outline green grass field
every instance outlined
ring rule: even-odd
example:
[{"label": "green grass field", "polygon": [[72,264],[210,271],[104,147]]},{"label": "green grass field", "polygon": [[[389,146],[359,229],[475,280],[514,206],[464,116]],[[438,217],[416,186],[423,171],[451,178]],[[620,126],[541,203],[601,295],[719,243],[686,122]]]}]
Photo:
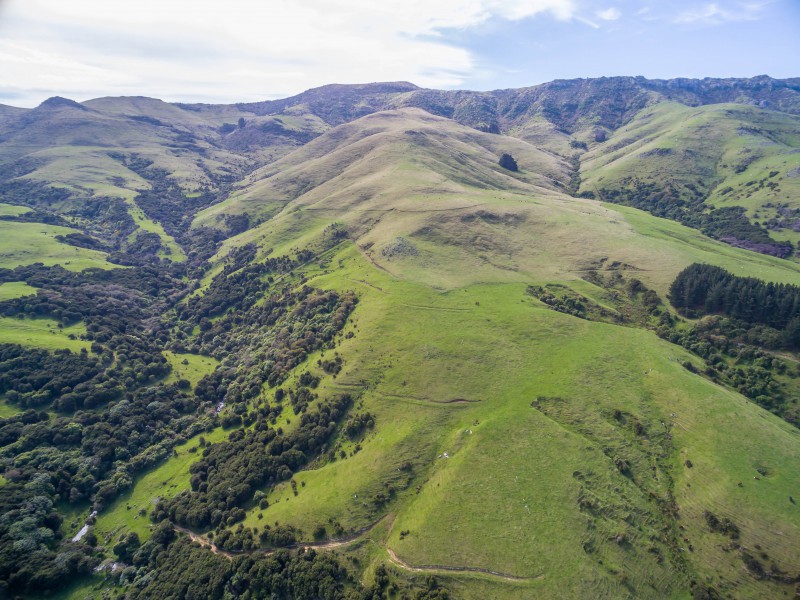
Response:
[{"label": "green grass field", "polygon": [[[342,443],[347,457],[296,473],[297,496],[286,483],[269,490],[269,508],[249,510],[245,526],[279,522],[298,526],[307,541],[320,524],[329,531],[357,532],[388,513],[389,527],[375,542],[410,565],[486,569],[528,579],[512,583],[484,574],[463,572],[481,583],[456,587],[467,597],[519,597],[530,589],[538,597],[684,597],[689,585],[682,565],[690,565],[705,581],[746,598],[781,593],[779,585],[755,582],[737,555],[721,551],[722,540],[705,526],[704,510],[730,518],[741,527],[743,544],[759,544],[787,573],[800,570],[792,545],[800,536],[800,516],[790,502],[792,466],[800,453],[800,437],[794,429],[740,396],[687,371],[680,363],[696,360],[684,350],[660,340],[650,331],[584,321],[548,310],[524,293],[527,284],[563,283],[591,297],[600,291],[581,279],[586,270],[616,261],[663,297],[677,273],[692,262],[714,263],[740,275],[800,285],[800,268],[794,263],[730,247],[674,222],[621,206],[560,196],[530,185],[524,194],[510,181],[501,189],[426,190],[442,171],[412,151],[407,162],[397,169],[392,141],[372,149],[369,178],[354,167],[337,170],[323,158],[304,157],[322,183],[291,202],[264,224],[227,241],[218,256],[251,241],[277,255],[321,243],[330,224],[339,222],[354,243],[303,268],[312,285],[356,290],[361,300],[353,317],[353,339],[342,339],[337,349],[346,365],[336,380],[323,379],[321,395],[364,389],[359,409],[375,415],[376,427],[360,444]],[[669,521],[650,495],[675,498],[683,531],[670,533],[683,550],[662,538]],[[608,420],[616,409],[647,423],[647,440],[635,439]],[[198,217],[208,225],[215,210],[236,212],[251,206],[253,201],[242,194]],[[769,481],[754,487],[754,463],[771,464]],[[620,453],[638,469],[630,478],[619,473],[613,462]],[[539,396],[562,399],[544,411],[530,406]],[[280,173],[255,183],[266,196]],[[375,502],[389,485],[396,491],[388,505]],[[689,473],[683,461],[692,455],[701,457]],[[371,554],[369,561],[387,561],[386,551]],[[337,181],[328,193],[327,170]]]},{"label": "green grass field", "polygon": [[7,282],[0,284],[0,302],[11,299],[31,295],[37,295],[37,289],[22,282]]},{"label": "green grass field", "polygon": [[105,261],[106,253],[73,246],[57,241],[54,237],[76,232],[75,229],[38,223],[19,223],[0,221],[0,267],[8,268],[40,262],[48,266],[59,264],[68,270],[79,271],[92,267],[105,269],[116,267]]},{"label": "green grass field", "polygon": [[106,578],[102,575],[98,574],[79,579],[75,581],[57,593],[46,596],[48,598],[54,600],[86,600],[86,598],[102,598],[107,594],[111,594],[117,589],[111,580]]},{"label": "green grass field", "polygon": [[[90,342],[78,339],[87,332],[82,322],[59,329],[57,321],[45,318],[23,319],[0,317],[0,343],[19,344],[25,346],[36,347],[51,350],[62,348],[78,351],[83,348],[89,348]],[[74,335],[75,339],[69,337]]]},{"label": "green grass field", "polygon": [[27,207],[0,203],[0,216],[17,216],[25,214],[31,211],[31,209]]},{"label": "green grass field", "polygon": [[[480,152],[471,157],[474,177],[486,182],[490,189],[481,189],[454,178],[458,166],[453,153],[476,133],[448,122],[443,142],[434,148],[411,144],[396,131],[433,126],[414,112],[378,114],[365,120],[372,126],[389,130],[362,139],[355,130],[331,152],[323,137],[283,159],[292,169],[268,168],[241,192],[199,214],[194,224],[214,225],[217,214],[259,210],[277,214],[261,225],[224,242],[218,257],[245,243],[254,243],[278,256],[318,242],[332,223],[341,224],[369,258],[397,277],[442,289],[452,289],[479,282],[578,281],[584,271],[601,258],[634,266],[643,282],[663,295],[677,272],[694,261],[721,265],[735,273],[800,284],[800,269],[784,261],[733,248],[676,223],[623,207],[557,194],[535,175],[521,175],[519,179],[497,173],[497,166]],[[520,166],[562,177],[558,163],[519,149]],[[307,192],[292,199],[286,180],[312,181]],[[413,246],[407,254],[385,255],[400,237]],[[271,204],[283,196],[283,209]],[[476,143],[490,144],[480,136]]]},{"label": "green grass field", "polygon": [[[662,567],[648,550],[648,537],[657,531],[654,525],[630,526],[619,514],[635,513],[654,523],[660,518],[643,490],[615,472],[601,440],[582,434],[564,420],[549,418],[530,406],[538,396],[559,396],[578,406],[583,419],[599,421],[618,408],[654,423],[670,422],[674,443],[662,469],[672,474],[684,524],[694,544],[703,544],[708,553],[696,565],[703,574],[716,573],[746,596],[757,596],[759,588],[719,549],[702,522],[703,509],[730,516],[743,529],[743,539],[758,539],[789,571],[800,567],[787,542],[800,536],[800,519],[787,499],[793,484],[790,475],[800,440],[791,427],[742,398],[685,371],[681,364],[690,355],[645,331],[584,321],[549,311],[527,296],[519,284],[478,284],[442,292],[391,277],[368,264],[352,247],[330,261],[344,266],[312,280],[316,286],[357,289],[362,300],[354,316],[355,338],[343,341],[337,350],[347,359],[342,375],[321,385],[322,394],[350,390],[356,381],[367,381],[362,409],[376,415],[376,429],[363,441],[360,453],[296,475],[297,497],[286,484],[269,493],[270,507],[251,510],[245,525],[278,522],[297,525],[309,540],[314,527],[337,522],[346,532],[363,528],[389,510],[394,522],[384,542],[409,564],[479,567],[535,579],[539,592],[549,597],[573,597],[588,590],[611,597],[625,592],[618,571],[636,574],[627,584],[643,590],[654,580],[661,595],[674,595],[684,584],[669,561]],[[608,512],[595,527],[606,532],[624,532],[632,541],[626,549],[592,532],[585,514],[578,509],[578,471],[597,474],[592,489]],[[734,481],[750,479],[757,460],[775,465],[775,475],[761,488],[740,492]],[[377,509],[372,500],[389,483],[399,491],[390,506]],[[681,456],[704,456],[689,475],[699,482],[687,487]],[[495,593],[515,597],[521,588],[489,579],[485,583]],[[722,430],[728,447],[724,454],[707,445]],[[596,547],[590,556],[579,545],[589,538]],[[785,536],[765,534],[779,521]],[[405,461],[414,464],[412,476],[398,470]],[[622,501],[616,500],[621,486],[625,491]],[[443,403],[460,398],[471,402]],[[412,532],[401,540],[400,531]]]},{"label": "green grass field", "polygon": [[167,383],[172,383],[182,379],[188,380],[194,387],[203,376],[212,372],[219,363],[216,359],[209,357],[191,354],[174,353],[170,351],[165,351],[164,354],[172,367],[172,371],[164,382]]}]

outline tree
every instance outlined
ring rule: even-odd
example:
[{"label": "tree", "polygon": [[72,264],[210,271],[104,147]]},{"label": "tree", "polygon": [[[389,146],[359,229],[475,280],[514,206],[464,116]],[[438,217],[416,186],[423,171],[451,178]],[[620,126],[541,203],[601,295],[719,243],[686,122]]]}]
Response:
[{"label": "tree", "polygon": [[503,153],[499,160],[499,165],[503,168],[514,172],[518,171],[518,167],[517,163],[513,157],[507,153]]},{"label": "tree", "polygon": [[140,541],[137,532],[130,532],[116,544],[113,546],[113,551],[119,558],[122,562],[129,562],[140,545]]}]

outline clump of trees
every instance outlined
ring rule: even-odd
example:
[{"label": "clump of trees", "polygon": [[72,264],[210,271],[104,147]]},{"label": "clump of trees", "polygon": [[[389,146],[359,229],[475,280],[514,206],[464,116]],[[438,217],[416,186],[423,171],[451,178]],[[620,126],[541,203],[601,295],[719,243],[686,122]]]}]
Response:
[{"label": "clump of trees", "polygon": [[193,543],[185,537],[176,537],[174,531],[166,522],[157,527],[152,538],[140,546],[133,556],[132,564],[120,575],[129,586],[126,597],[132,600],[177,597],[218,599],[230,597],[252,600],[259,598],[273,598],[283,600],[372,600],[389,597],[400,597],[412,600],[448,600],[450,596],[434,577],[426,577],[421,587],[413,588],[398,584],[396,577],[382,564],[375,569],[374,584],[365,587],[349,571],[337,554],[306,549],[296,551],[280,550],[268,556],[253,554],[237,555],[231,560]]},{"label": "clump of trees", "polygon": [[[207,187],[200,188],[199,193],[189,197],[173,178],[167,170],[156,167],[152,161],[139,155],[131,154],[112,153],[111,157],[117,160],[141,177],[148,181],[150,188],[140,192],[136,199],[136,203],[148,217],[162,224],[166,232],[178,238],[182,237],[189,229],[193,214],[217,201],[225,192],[225,187],[216,193]],[[194,144],[194,140],[190,134],[185,134],[185,139],[178,139],[196,150],[203,150]],[[220,178],[208,172],[207,177]]]},{"label": "clump of trees", "polygon": [[279,552],[268,557],[244,556],[231,560],[194,545],[187,539],[181,538],[165,546],[148,543],[139,551],[134,573],[129,574],[132,584],[128,597],[132,599],[185,597],[217,599],[230,596],[244,599],[265,598],[291,598],[313,600],[320,598],[335,600],[344,599],[346,587],[356,587],[344,566],[330,553],[317,553],[312,550],[293,554],[286,551]]},{"label": "clump of trees", "polygon": [[289,272],[297,266],[297,262],[288,256],[269,258],[255,263],[257,250],[255,244],[248,244],[233,251],[226,259],[223,271],[215,277],[207,290],[201,295],[193,297],[179,311],[179,316],[182,320],[193,321],[205,329],[207,326],[203,319],[209,319],[229,311],[247,311],[268,292],[276,275]]},{"label": "clump of trees", "polygon": [[0,596],[22,593],[28,595],[55,589],[62,585],[64,580],[80,574],[90,574],[99,561],[93,554],[93,549],[86,544],[68,542],[60,543],[62,518],[54,508],[56,492],[51,476],[44,471],[34,475],[26,482],[13,480],[4,484],[0,496]]},{"label": "clump of trees", "polygon": [[332,359],[321,359],[317,361],[318,366],[320,366],[326,373],[334,375],[338,374],[341,371],[343,363],[342,358],[337,352]]},{"label": "clump of trees", "polygon": [[375,425],[375,419],[373,415],[368,412],[364,413],[357,413],[348,419],[343,428],[343,433],[352,440],[359,438],[365,431],[373,429]]},{"label": "clump of trees", "polygon": [[785,347],[795,349],[800,348],[800,286],[767,282],[753,278],[736,276],[719,267],[695,263],[683,270],[670,285],[669,298],[673,305],[687,315],[694,317],[709,314],[725,315],[751,326],[765,325],[781,332],[781,342]]},{"label": "clump of trees", "polygon": [[704,517],[708,526],[711,531],[723,534],[729,537],[733,540],[739,539],[740,531],[737,525],[730,519],[726,517],[721,518],[709,511],[704,511]]},{"label": "clump of trees", "polygon": [[518,171],[518,165],[516,161],[511,154],[503,153],[499,159],[498,164],[503,168],[507,170],[515,172]]},{"label": "clump of trees", "polygon": [[769,283],[757,279],[737,277],[718,267],[707,265],[693,264],[680,273],[670,288],[669,297],[674,306],[689,317],[704,317],[688,328],[676,328],[671,316],[664,314],[657,332],[662,337],[685,347],[704,359],[706,364],[703,374],[714,380],[729,385],[761,406],[800,428],[800,407],[794,390],[797,384],[793,382],[800,373],[789,361],[769,351],[776,349],[797,350],[800,346],[800,286]]}]

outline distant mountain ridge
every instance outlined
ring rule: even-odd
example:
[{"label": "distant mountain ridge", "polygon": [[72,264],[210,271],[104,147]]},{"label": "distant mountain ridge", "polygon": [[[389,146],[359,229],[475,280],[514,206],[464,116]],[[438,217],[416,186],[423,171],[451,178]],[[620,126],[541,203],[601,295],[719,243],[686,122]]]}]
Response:
[{"label": "distant mountain ridge", "polygon": [[[793,114],[800,114],[800,78],[776,79],[764,75],[751,78],[653,79],[627,76],[558,80],[534,86],[490,91],[443,90],[425,89],[408,82],[378,83],[350,85],[333,84],[311,89],[292,97],[271,101],[235,104],[237,108],[260,116],[280,113],[302,104],[333,126],[376,111],[405,106],[414,106],[480,129],[506,131],[518,124],[521,119],[538,113],[568,132],[573,132],[580,118],[595,117],[598,125],[614,129],[622,125],[638,110],[649,104],[661,101],[675,101],[691,106],[730,102],[756,105]],[[216,105],[177,104],[187,110],[208,109]]]},{"label": "distant mountain ridge", "polygon": [[[610,106],[603,96],[613,93],[619,95],[614,105],[625,105],[624,113],[657,101],[674,101],[691,106],[730,102],[755,105],[792,114],[800,114],[800,78],[775,79],[764,74],[750,78],[702,78],[647,79],[641,76],[618,76],[594,78],[560,79],[538,85],[489,91],[423,89],[410,82],[381,82],[362,84],[330,84],[310,89],[294,96],[273,100],[234,104],[170,103],[181,109],[202,112],[231,107],[259,116],[278,114],[301,104],[326,116],[332,126],[373,112],[403,106],[415,106],[469,125],[470,107],[502,124],[511,125],[523,115],[537,109],[568,126],[578,118],[596,112],[600,117],[608,115],[597,107]],[[79,103],[58,96],[45,100],[39,107],[51,107]],[[32,110],[0,105],[0,115]],[[618,127],[622,122],[609,120],[608,126]]]}]

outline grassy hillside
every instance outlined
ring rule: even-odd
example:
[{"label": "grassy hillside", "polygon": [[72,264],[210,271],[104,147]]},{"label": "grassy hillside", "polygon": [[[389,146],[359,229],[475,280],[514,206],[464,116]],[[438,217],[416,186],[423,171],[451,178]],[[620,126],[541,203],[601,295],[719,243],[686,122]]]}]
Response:
[{"label": "grassy hillside", "polygon": [[[526,284],[564,284],[602,303],[603,291],[583,278],[598,265],[618,264],[664,296],[676,274],[691,262],[715,263],[742,275],[798,284],[800,269],[790,262],[734,248],[675,223],[633,209],[567,197],[509,176],[502,190],[469,187],[457,194],[460,206],[447,194],[424,189],[436,159],[447,161],[446,144],[415,146],[407,168],[386,174],[380,170],[382,146],[362,148],[383,183],[375,197],[360,192],[373,181],[348,167],[333,170],[339,178],[336,192],[324,193],[325,182],[300,195],[262,225],[228,241],[220,256],[238,245],[254,241],[275,254],[321,244],[338,225],[353,242],[303,269],[311,285],[357,290],[361,301],[354,317],[353,336],[336,347],[346,366],[336,380],[323,384],[321,394],[364,388],[359,409],[375,416],[376,428],[357,443],[339,440],[346,456],[295,475],[297,495],[287,483],[268,490],[269,507],[250,509],[245,526],[277,522],[297,526],[309,542],[315,529],[359,531],[387,514],[388,531],[376,542],[387,550],[372,557],[447,575],[440,567],[490,570],[512,579],[471,571],[489,588],[465,586],[464,596],[516,597],[526,589],[548,597],[684,596],[693,578],[742,598],[781,593],[780,584],[760,582],[743,567],[743,553],[722,550],[724,538],[707,527],[705,511],[727,518],[739,526],[743,548],[759,547],[787,573],[800,569],[791,547],[800,536],[800,515],[789,499],[795,484],[791,475],[800,447],[798,431],[742,397],[687,371],[681,364],[697,358],[643,330],[586,321],[553,312],[525,293]],[[291,178],[312,172],[323,178],[330,156],[302,157]],[[233,200],[217,210],[255,209],[260,195],[255,190],[249,200]],[[621,456],[636,465],[622,475],[614,461]],[[628,429],[635,419],[647,433],[634,435]],[[760,479],[755,465],[767,465],[768,477]],[[324,149],[327,133],[309,147]],[[356,123],[374,123],[380,114]]]},{"label": "grassy hillside", "polygon": [[9,204],[0,204],[0,216],[13,216],[11,217],[22,215],[30,212],[29,207],[11,205]]},{"label": "grassy hillside", "polygon": [[[209,180],[203,169],[195,163],[194,153],[208,151],[209,156],[204,166],[213,171],[226,163],[235,163],[237,156],[216,150],[210,143],[215,136],[211,126],[171,105],[156,100],[142,99],[138,106],[128,99],[96,100],[85,105],[58,98],[51,99],[4,126],[0,157],[6,163],[23,160],[36,167],[26,177],[72,186],[76,189],[87,188],[105,193],[115,188],[130,189],[143,182],[108,155],[117,152],[132,152],[156,159],[162,168],[167,168],[190,188]],[[190,141],[197,146],[184,153],[171,151]],[[170,122],[160,121],[159,114],[163,119],[159,106],[167,111]],[[208,133],[190,129],[204,126]]]},{"label": "grassy hillside", "polygon": [[36,294],[36,289],[22,282],[7,282],[0,285],[0,301],[2,301],[14,298],[21,297],[28,295]]},{"label": "grassy hillside", "polygon": [[[247,204],[249,198],[262,197],[259,210],[209,209],[194,222],[238,233],[243,222],[216,221],[214,217],[246,215],[256,222],[274,213],[287,201],[321,183],[320,177],[294,172],[299,163],[293,160],[260,170],[306,144],[333,127],[389,109],[422,110],[462,124],[468,132],[488,132],[483,141],[462,131],[461,141],[497,151],[490,134],[504,133],[534,146],[504,142],[507,148],[533,159],[539,173],[561,188],[574,191],[579,180],[573,155],[614,135],[622,127],[631,127],[632,139],[641,139],[636,116],[672,103],[686,109],[736,101],[729,112],[742,114],[743,129],[756,136],[755,147],[765,139],[791,145],[777,130],[787,130],[800,110],[800,90],[795,80],[773,80],[767,77],[733,80],[646,80],[642,78],[616,77],[585,80],[556,81],[536,87],[488,92],[424,90],[405,82],[348,86],[324,86],[287,99],[239,105],[171,104],[145,97],[101,98],[82,103],[52,97],[33,110],[4,109],[0,130],[0,179],[16,184],[32,182],[68,190],[72,202],[51,202],[48,208],[60,213],[76,211],[86,199],[124,198],[137,231],[156,233],[162,242],[158,257],[184,261],[179,233],[161,210],[134,203],[137,195],[151,191],[163,198],[164,190],[154,186],[153,175],[131,165],[136,161],[149,163],[151,171],[163,170],[182,193],[203,197],[198,203],[184,202],[170,208],[194,218],[194,213],[228,197],[233,190],[232,205]],[[752,221],[767,222],[777,241],[797,241],[792,184],[794,162],[769,158],[774,152],[758,150],[731,163],[730,169],[739,169],[743,163],[755,165],[745,177],[715,188],[714,206],[745,206]],[[463,177],[476,166],[458,161],[471,153],[454,147],[449,166],[436,165],[433,170],[452,178],[454,168]],[[561,165],[543,168],[544,157],[530,157],[545,150]],[[770,119],[769,112],[749,105],[766,105],[782,111],[780,119]],[[779,194],[769,174],[785,171]],[[719,182],[711,179],[698,187],[708,196]],[[338,188],[341,182],[321,168],[323,176]],[[725,130],[712,123],[687,125]],[[426,134],[435,139],[430,130],[445,126],[440,119]],[[485,172],[469,183],[486,182]],[[395,151],[409,151],[399,141]],[[137,248],[132,238],[126,252]]]},{"label": "grassy hillside", "polygon": [[[794,491],[793,465],[798,457],[800,438],[794,429],[745,400],[686,371],[680,362],[692,359],[688,353],[638,329],[589,322],[552,312],[525,294],[524,284],[475,284],[445,292],[397,279],[371,265],[353,246],[346,246],[330,257],[331,272],[309,271],[313,285],[357,290],[361,299],[351,330],[336,350],[345,359],[342,373],[319,390],[321,397],[339,390],[365,389],[357,411],[373,414],[376,428],[355,444],[341,444],[347,456],[296,474],[297,496],[287,483],[268,492],[268,509],[251,508],[245,526],[276,522],[296,525],[308,541],[320,525],[335,536],[334,525],[349,533],[367,527],[388,512],[388,527],[382,535],[369,534],[384,550],[371,556],[375,562],[397,560],[407,565],[486,569],[521,579],[511,581],[477,571],[475,586],[461,580],[463,597],[514,597],[531,592],[549,597],[645,597],[684,596],[692,574],[740,598],[779,594],[781,587],[757,581],[744,570],[739,555],[721,550],[724,538],[708,530],[703,514],[706,510],[737,523],[744,547],[759,546],[789,573],[800,568],[792,548],[800,533],[800,517],[788,498]],[[146,537],[146,523],[137,512],[157,494],[173,493],[188,484],[187,455],[181,447],[177,456],[143,479],[99,520],[95,530],[105,535],[133,530]],[[644,423],[646,433],[637,436],[612,416],[615,410]],[[677,520],[651,499],[650,492],[677,503]],[[620,475],[613,461],[619,454],[634,465],[632,475]],[[756,481],[758,467],[767,467],[769,476]],[[380,494],[390,498],[387,504],[375,503]],[[430,568],[446,581],[448,572]]]},{"label": "grassy hillside", "polygon": [[[450,196],[452,204],[470,204],[463,199],[476,188],[501,190],[540,189],[552,190],[564,187],[568,180],[568,167],[563,160],[516,139],[484,134],[415,108],[372,115],[323,135],[279,161],[255,172],[225,201],[201,212],[194,221],[195,226],[219,226],[218,216],[224,214],[248,214],[256,224],[272,216],[293,200],[305,210],[373,212],[375,218],[382,211],[403,209],[393,201],[411,196]],[[516,174],[503,169],[496,163],[503,152],[511,152],[518,160],[521,169]]]},{"label": "grassy hillside", "polygon": [[[403,279],[418,280],[444,290],[479,281],[576,281],[601,258],[633,266],[641,279],[663,295],[677,272],[693,261],[719,264],[738,274],[794,282],[800,272],[787,261],[734,249],[669,220],[653,218],[640,211],[567,196],[554,191],[552,181],[536,174],[543,169],[564,163],[535,162],[543,154],[523,155],[524,146],[514,139],[471,132],[478,140],[493,139],[493,149],[509,148],[519,154],[520,174],[504,171],[492,161],[496,155],[482,148],[463,159],[471,164],[471,178],[485,182],[479,188],[460,178],[454,168],[448,169],[465,129],[455,124],[438,132],[440,143],[416,143],[391,135],[375,125],[404,128],[417,123],[418,113],[399,112],[374,115],[325,135],[275,165],[276,174],[269,172],[229,200],[201,213],[194,224],[214,224],[218,214],[263,210],[276,215],[263,224],[226,241],[218,256],[225,256],[230,249],[253,241],[277,255],[309,245],[332,234],[338,225],[378,267]],[[357,125],[372,135],[351,141]],[[423,117],[438,125],[442,119]]]},{"label": "grassy hillside", "polygon": [[85,340],[75,339],[87,332],[82,324],[77,324],[67,327],[59,327],[56,321],[49,319],[16,319],[0,317],[0,343],[7,344],[18,344],[34,348],[55,349],[65,348],[75,351],[88,349],[89,345]]},{"label": "grassy hillside", "polygon": [[797,243],[796,200],[800,184],[796,171],[800,166],[797,151],[800,146],[796,117],[755,107],[724,104],[696,107],[689,107],[674,103],[662,103],[644,110],[602,144],[595,144],[581,160],[581,190],[602,199],[621,198],[623,202],[636,203],[636,197],[654,196],[649,187],[659,190],[671,189],[665,202],[700,202],[711,208],[742,207],[750,221],[764,226],[774,240]]},{"label": "grassy hillside", "polygon": [[0,267],[7,268],[40,262],[49,265],[59,264],[68,270],[79,271],[90,267],[109,268],[114,266],[105,261],[106,253],[70,245],[57,240],[55,236],[62,236],[72,233],[78,233],[75,229],[38,223],[19,223],[0,221]]}]

